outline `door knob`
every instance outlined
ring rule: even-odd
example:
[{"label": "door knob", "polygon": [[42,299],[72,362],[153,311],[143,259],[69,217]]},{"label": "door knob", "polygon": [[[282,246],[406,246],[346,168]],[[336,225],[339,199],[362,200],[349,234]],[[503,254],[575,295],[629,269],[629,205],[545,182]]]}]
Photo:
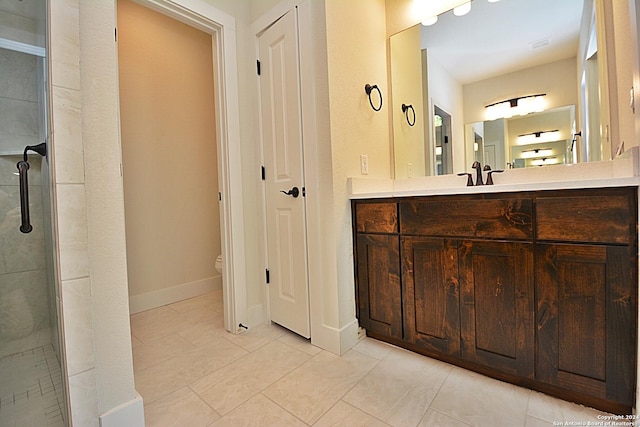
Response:
[{"label": "door knob", "polygon": [[293,188],[288,191],[281,190],[280,192],[284,194],[289,195],[295,198],[297,198],[298,197],[300,193],[299,188],[294,186]]}]

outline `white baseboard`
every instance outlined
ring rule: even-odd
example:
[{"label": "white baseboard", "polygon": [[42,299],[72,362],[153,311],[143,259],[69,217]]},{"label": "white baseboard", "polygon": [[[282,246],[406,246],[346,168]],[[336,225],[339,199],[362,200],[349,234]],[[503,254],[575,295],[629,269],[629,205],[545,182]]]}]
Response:
[{"label": "white baseboard", "polygon": [[247,312],[247,320],[249,324],[246,326],[252,327],[264,324],[266,323],[264,316],[264,312],[262,303],[257,305],[249,308]]},{"label": "white baseboard", "polygon": [[131,427],[145,427],[143,400],[139,393],[135,398],[116,407],[100,415],[99,420],[100,427],[120,427],[124,426]]},{"label": "white baseboard", "polygon": [[129,298],[130,314],[132,314],[144,311],[198,296],[213,291],[222,289],[222,277],[219,275],[192,282],[178,285],[143,294],[131,296]]},{"label": "white baseboard", "polygon": [[337,355],[343,355],[357,343],[358,339],[358,322],[355,318],[340,329],[323,324],[319,327],[312,330],[311,343],[314,345]]},{"label": "white baseboard", "polygon": [[351,322],[344,326],[340,331],[341,355],[343,355],[355,345],[359,340],[361,338],[359,332],[359,325],[358,321],[355,317]]}]

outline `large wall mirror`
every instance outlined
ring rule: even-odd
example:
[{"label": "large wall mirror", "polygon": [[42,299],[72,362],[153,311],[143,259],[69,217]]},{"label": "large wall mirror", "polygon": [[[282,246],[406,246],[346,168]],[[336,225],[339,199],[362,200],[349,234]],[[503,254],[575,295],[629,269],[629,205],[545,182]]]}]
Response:
[{"label": "large wall mirror", "polygon": [[[607,118],[601,111],[601,104],[606,98],[606,87],[600,83],[606,66],[598,38],[602,31],[596,23],[596,0],[473,0],[470,13],[457,17],[451,11],[441,14],[435,24],[428,26],[419,24],[389,37],[395,178],[402,178],[453,173],[468,171],[475,160],[494,169],[529,167],[610,159],[611,148],[605,138]],[[443,111],[449,124],[447,139],[442,136]]]}]

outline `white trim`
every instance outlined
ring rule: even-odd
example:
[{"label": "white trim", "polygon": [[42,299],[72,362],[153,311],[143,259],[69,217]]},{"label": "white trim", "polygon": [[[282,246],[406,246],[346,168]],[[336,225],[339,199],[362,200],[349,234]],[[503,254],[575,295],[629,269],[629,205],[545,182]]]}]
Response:
[{"label": "white trim", "polygon": [[0,48],[6,49],[23,53],[37,56],[42,57],[46,57],[46,50],[44,47],[40,47],[4,38],[0,38]]},{"label": "white trim", "polygon": [[129,308],[130,314],[133,314],[198,296],[211,292],[222,289],[222,278],[220,275],[211,277],[158,290],[129,297]]},{"label": "white trim", "polygon": [[221,229],[224,278],[223,283],[224,319],[225,329],[232,333],[238,333],[238,324],[247,322],[245,248],[243,215],[240,130],[235,18],[223,12],[202,0],[135,0],[144,5],[205,32],[212,34],[215,59],[215,84],[217,120],[218,160],[220,180],[219,187],[222,194],[221,209]]},{"label": "white trim", "polygon": [[99,423],[100,427],[118,427],[127,425],[128,426],[145,426],[144,414],[143,399],[138,393],[136,397],[104,413],[99,416]]}]

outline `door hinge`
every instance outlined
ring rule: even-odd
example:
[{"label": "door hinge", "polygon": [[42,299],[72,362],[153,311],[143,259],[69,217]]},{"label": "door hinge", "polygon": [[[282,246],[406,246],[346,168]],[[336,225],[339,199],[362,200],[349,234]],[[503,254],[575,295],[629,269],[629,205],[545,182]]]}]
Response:
[{"label": "door hinge", "polygon": [[305,197],[306,197],[306,188],[304,187],[302,187],[302,196]]},{"label": "door hinge", "polygon": [[258,60],[256,61],[257,65],[257,74],[260,75],[261,75],[261,64],[260,60]]},{"label": "door hinge", "polygon": [[116,43],[117,41],[117,28],[114,28],[114,39]]},{"label": "door hinge", "polygon": [[261,178],[262,180],[266,180],[266,171],[265,166],[261,166]]},{"label": "door hinge", "polygon": [[266,283],[269,284],[270,282],[270,273],[269,269],[267,269],[265,270],[266,274]]},{"label": "door hinge", "polygon": [[219,201],[222,201],[222,195],[220,191],[219,194]]}]

